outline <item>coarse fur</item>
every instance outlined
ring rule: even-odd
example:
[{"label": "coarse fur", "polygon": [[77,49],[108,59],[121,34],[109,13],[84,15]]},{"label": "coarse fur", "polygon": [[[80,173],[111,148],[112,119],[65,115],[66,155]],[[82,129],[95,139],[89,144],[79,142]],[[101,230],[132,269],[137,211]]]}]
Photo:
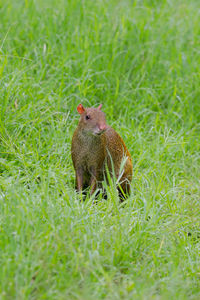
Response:
[{"label": "coarse fur", "polygon": [[[92,194],[96,190],[97,186],[101,187],[106,174],[105,173],[105,166],[107,165],[109,173],[117,178],[120,176],[120,187],[118,187],[121,198],[130,193],[130,184],[132,177],[132,161],[131,156],[125,145],[123,140],[115,130],[106,124],[105,114],[101,110],[102,104],[97,108],[84,108],[80,103],[77,109],[80,115],[79,123],[73,135],[71,151],[72,159],[76,174],[76,187],[78,191],[80,191],[90,186]],[[120,173],[120,169],[123,159],[125,157],[125,161],[121,175]]]}]

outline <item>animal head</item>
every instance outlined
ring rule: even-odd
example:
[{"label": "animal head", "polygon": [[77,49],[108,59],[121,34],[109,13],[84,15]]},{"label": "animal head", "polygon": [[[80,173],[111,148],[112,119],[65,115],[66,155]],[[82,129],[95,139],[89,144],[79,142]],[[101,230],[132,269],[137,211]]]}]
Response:
[{"label": "animal head", "polygon": [[104,112],[101,111],[102,104],[99,105],[98,108],[84,108],[82,104],[79,104],[77,108],[77,110],[80,115],[80,119],[79,124],[82,128],[83,130],[89,132],[87,133],[91,133],[96,136],[100,135],[108,128],[106,124],[106,121]]}]

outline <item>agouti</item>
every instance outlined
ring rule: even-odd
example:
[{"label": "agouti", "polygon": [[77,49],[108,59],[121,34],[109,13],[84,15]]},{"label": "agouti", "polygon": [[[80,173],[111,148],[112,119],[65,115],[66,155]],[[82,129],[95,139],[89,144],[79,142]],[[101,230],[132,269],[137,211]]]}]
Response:
[{"label": "agouti", "polygon": [[[118,187],[120,198],[124,198],[128,194],[130,194],[130,184],[132,177],[132,161],[131,156],[125,145],[123,140],[115,130],[106,124],[105,114],[101,111],[102,103],[96,108],[84,108],[82,104],[78,104],[77,110],[80,115],[79,123],[73,135],[71,151],[72,159],[76,174],[76,190],[81,191],[89,186],[91,195],[95,191],[97,187],[101,187],[101,183],[106,176],[106,163],[107,165],[107,169],[112,177],[113,175],[113,170],[114,170],[116,178],[120,178],[120,187]],[[120,170],[121,165],[124,167]]]}]

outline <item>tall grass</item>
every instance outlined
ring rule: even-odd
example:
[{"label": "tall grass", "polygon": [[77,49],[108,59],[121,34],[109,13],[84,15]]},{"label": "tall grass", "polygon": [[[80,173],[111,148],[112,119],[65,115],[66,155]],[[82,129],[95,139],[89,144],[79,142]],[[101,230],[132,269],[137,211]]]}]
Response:
[{"label": "tall grass", "polygon": [[[149,0],[71,1],[37,0],[29,1],[0,1],[0,204],[0,299],[196,299],[200,297],[200,136],[200,43],[200,14],[199,1]],[[134,170],[131,195],[125,204],[120,204],[114,187],[108,187],[108,201],[103,200],[99,195],[97,204],[93,205],[93,198],[87,197],[86,202],[80,202],[79,197],[74,190],[74,174],[70,154],[71,137],[78,121],[76,106],[80,103],[90,106],[102,103],[109,124],[115,128],[123,138],[133,158]]]}]

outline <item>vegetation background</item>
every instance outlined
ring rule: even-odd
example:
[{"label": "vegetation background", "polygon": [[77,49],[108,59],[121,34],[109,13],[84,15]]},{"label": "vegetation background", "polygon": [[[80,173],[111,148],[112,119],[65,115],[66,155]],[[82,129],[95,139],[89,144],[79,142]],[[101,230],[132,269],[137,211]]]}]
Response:
[{"label": "vegetation background", "polygon": [[[200,4],[198,0],[96,0],[67,0],[29,0],[0,0],[0,223],[0,299],[196,299],[200,299],[200,89]],[[74,174],[70,154],[71,137],[78,121],[76,106],[80,103],[89,106],[102,104],[109,124],[117,130],[125,141],[133,157],[134,171],[131,196],[125,205],[120,205],[114,186],[108,187],[108,201],[100,199],[95,206],[89,197],[83,204],[74,190]]]}]

